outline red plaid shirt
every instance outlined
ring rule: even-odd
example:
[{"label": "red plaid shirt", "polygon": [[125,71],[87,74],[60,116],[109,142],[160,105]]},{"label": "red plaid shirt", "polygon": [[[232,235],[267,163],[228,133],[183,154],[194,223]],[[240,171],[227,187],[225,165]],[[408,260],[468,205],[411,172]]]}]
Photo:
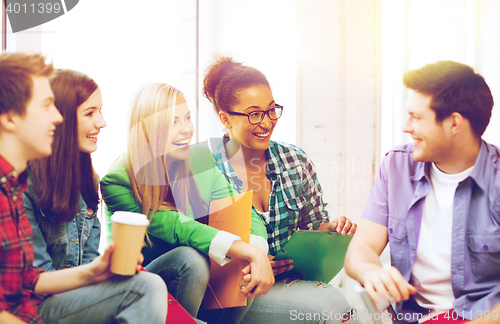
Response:
[{"label": "red plaid shirt", "polygon": [[24,210],[22,194],[26,189],[26,171],[18,177],[13,167],[0,154],[0,276],[0,312],[6,311],[30,324],[44,324],[38,314],[38,305],[45,296],[34,294],[34,288],[42,270],[32,266],[34,257],[32,242],[32,229]]}]

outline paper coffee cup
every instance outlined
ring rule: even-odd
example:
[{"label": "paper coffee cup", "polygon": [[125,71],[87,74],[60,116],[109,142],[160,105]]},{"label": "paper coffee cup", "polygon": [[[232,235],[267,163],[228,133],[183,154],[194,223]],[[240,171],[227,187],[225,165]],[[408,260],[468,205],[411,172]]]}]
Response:
[{"label": "paper coffee cup", "polygon": [[115,274],[131,276],[135,274],[147,227],[150,223],[145,215],[131,212],[119,211],[111,215],[112,227],[112,239],[115,243],[115,249],[111,258],[111,262],[110,271]]}]

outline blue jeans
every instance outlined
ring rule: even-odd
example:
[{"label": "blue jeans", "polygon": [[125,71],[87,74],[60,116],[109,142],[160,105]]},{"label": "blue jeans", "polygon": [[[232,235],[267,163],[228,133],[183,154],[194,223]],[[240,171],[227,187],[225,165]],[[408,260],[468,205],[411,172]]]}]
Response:
[{"label": "blue jeans", "polygon": [[167,291],[164,283],[158,275],[142,272],[132,277],[115,276],[104,282],[94,285],[87,286],[51,296],[44,300],[39,306],[39,312],[40,316],[46,324],[65,324],[86,323],[93,324],[116,323],[153,323],[164,324],[167,312]]},{"label": "blue jeans", "polygon": [[240,324],[259,323],[271,323],[275,324],[282,323],[340,323],[345,322],[354,323],[361,322],[356,319],[357,315],[356,310],[352,308],[340,290],[330,285],[315,281],[309,281],[289,278],[281,279],[278,277],[276,282],[266,295],[262,295],[255,297],[253,301]]},{"label": "blue jeans", "polygon": [[175,298],[192,317],[196,318],[208,284],[210,273],[210,266],[208,257],[192,247],[186,246],[178,246],[159,256],[144,267],[150,272],[157,273],[165,282],[171,295]]},{"label": "blue jeans", "polygon": [[357,312],[350,305],[342,293],[335,287],[320,282],[286,278],[282,279],[284,275],[276,276],[276,282],[266,295],[261,295],[247,301],[247,306],[205,311],[201,312],[201,318],[211,324],[236,324],[271,323],[275,324],[286,323],[352,323],[362,323],[357,318]]}]

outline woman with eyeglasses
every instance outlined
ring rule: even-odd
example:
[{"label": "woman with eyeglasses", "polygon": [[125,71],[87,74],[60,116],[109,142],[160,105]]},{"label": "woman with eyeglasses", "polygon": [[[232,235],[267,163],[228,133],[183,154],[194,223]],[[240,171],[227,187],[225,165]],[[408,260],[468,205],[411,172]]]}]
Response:
[{"label": "woman with eyeglasses", "polygon": [[[262,219],[267,229],[270,259],[277,254],[296,230],[325,230],[336,231],[344,235],[353,235],[358,226],[343,216],[331,221],[322,198],[322,189],[318,182],[314,166],[303,150],[293,145],[271,141],[271,136],[285,108],[275,102],[269,83],[265,76],[256,69],[234,61],[229,57],[219,57],[208,69],[204,81],[203,94],[212,104],[222,124],[228,132],[214,151],[214,156],[217,166],[238,192],[253,190],[253,209]],[[291,259],[271,261],[276,282],[267,295],[258,296],[253,301],[241,323],[274,323],[289,322],[294,312],[306,314],[328,312],[329,323],[339,323],[355,312],[340,291],[333,286],[313,281],[298,280],[287,275],[287,271],[292,269]],[[312,320],[304,322],[318,323]]]}]

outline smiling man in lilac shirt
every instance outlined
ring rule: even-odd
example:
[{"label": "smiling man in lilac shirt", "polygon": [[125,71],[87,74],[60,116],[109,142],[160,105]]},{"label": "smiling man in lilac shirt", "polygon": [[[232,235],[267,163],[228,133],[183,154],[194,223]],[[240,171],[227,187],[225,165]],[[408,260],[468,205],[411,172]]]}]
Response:
[{"label": "smiling man in lilac shirt", "polygon": [[[405,86],[410,89],[406,109],[409,116],[402,129],[411,136],[414,143],[394,148],[387,153],[383,161],[357,231],[348,249],[345,265],[347,273],[362,284],[373,300],[393,297],[397,303],[398,319],[410,322],[423,321],[435,316],[447,320],[481,318],[500,301],[500,196],[500,149],[480,139],[490,120],[493,101],[490,90],[483,78],[468,66],[450,61],[442,61],[405,73],[403,80]],[[388,242],[390,246],[392,267],[384,270],[379,257]]]}]

